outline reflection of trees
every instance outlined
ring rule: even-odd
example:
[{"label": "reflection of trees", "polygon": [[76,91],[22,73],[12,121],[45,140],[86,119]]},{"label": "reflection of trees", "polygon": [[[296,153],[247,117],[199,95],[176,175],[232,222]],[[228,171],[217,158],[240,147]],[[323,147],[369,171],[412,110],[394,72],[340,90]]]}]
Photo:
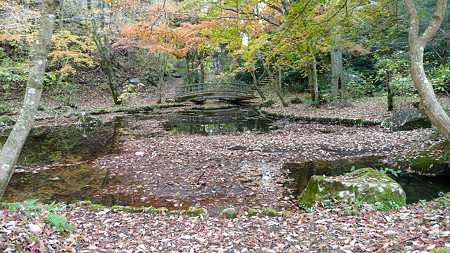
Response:
[{"label": "reflection of trees", "polygon": [[165,129],[172,132],[180,134],[184,133],[195,134],[201,134],[208,135],[221,134],[233,132],[258,131],[263,132],[267,132],[270,126],[271,120],[266,119],[261,117],[257,111],[252,109],[228,108],[219,108],[221,109],[203,110],[190,110],[182,112],[181,113],[169,116],[168,120],[164,125]]},{"label": "reflection of trees", "polygon": [[64,166],[47,170],[43,170],[38,173],[15,173],[11,179],[11,183],[5,194],[5,199],[9,201],[22,201],[25,199],[33,199],[38,198],[42,201],[48,203],[53,201],[70,203],[81,200],[92,199],[94,195],[100,194],[101,190],[110,186],[119,184],[123,179],[115,176],[111,176],[107,171],[96,169],[89,162],[75,166]]},{"label": "reflection of trees", "polygon": [[[30,135],[25,143],[24,147],[20,156],[18,164],[26,165],[31,164],[46,164],[57,161],[75,161],[91,159],[100,155],[106,154],[110,152],[115,148],[114,139],[117,138],[117,134],[114,134],[114,124],[107,124],[100,127],[79,127],[74,125],[50,127],[41,127],[32,129]],[[0,142],[5,142],[1,138]]]}]

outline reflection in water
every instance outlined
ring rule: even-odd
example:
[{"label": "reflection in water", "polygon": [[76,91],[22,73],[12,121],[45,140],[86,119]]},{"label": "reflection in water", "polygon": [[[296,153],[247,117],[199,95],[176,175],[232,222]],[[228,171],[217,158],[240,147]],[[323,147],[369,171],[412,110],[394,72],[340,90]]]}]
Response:
[{"label": "reflection in water", "polygon": [[8,201],[22,201],[28,199],[34,199],[38,198],[43,202],[47,203],[56,202],[65,202],[69,203],[81,200],[90,200],[104,188],[111,184],[118,183],[118,178],[112,177],[105,171],[94,168],[92,164],[86,163],[85,164],[69,166],[63,166],[41,171],[38,173],[15,173],[11,179],[10,183],[5,193],[4,199]]},{"label": "reflection in water", "polygon": [[254,108],[230,107],[226,108],[204,109],[187,110],[177,114],[171,115],[168,117],[168,121],[164,124],[164,128],[168,131],[174,134],[192,134],[213,135],[224,134],[234,132],[244,132],[248,131],[267,132],[271,129],[270,125],[272,121],[260,115],[260,113]]},{"label": "reflection in water", "polygon": [[[74,125],[43,127],[33,128],[30,133],[25,143],[18,161],[18,165],[27,166],[36,165],[43,165],[55,162],[74,163],[80,161],[84,161],[113,152],[117,149],[117,131],[118,125],[110,123],[99,127],[82,127]],[[0,132],[0,149],[9,135],[9,131]]]},{"label": "reflection in water", "polygon": [[[122,142],[135,138],[173,134],[200,134],[211,135],[251,131],[266,132],[272,129],[270,120],[262,118],[256,110],[237,108],[223,108],[219,109],[190,110],[173,115],[130,115],[118,117],[111,123],[96,127],[63,126],[53,127],[44,127],[33,129],[26,143],[18,163],[26,167],[35,164],[49,164],[55,162],[66,162],[68,166],[54,167],[50,170],[42,170],[37,173],[14,173],[5,195],[6,201],[17,201],[38,198],[45,202],[72,202],[80,200],[90,200],[95,203],[107,205],[156,206],[167,206],[175,194],[160,186],[154,191],[159,197],[152,198],[142,193],[132,179],[109,175],[107,171],[95,168],[88,161],[94,158],[119,151]],[[289,182],[284,184],[286,191],[295,190],[297,195],[305,188],[311,175],[339,175],[349,171],[354,165],[355,169],[365,167],[386,168],[380,157],[364,157],[355,159],[332,161],[312,161],[299,164],[287,163],[282,167],[277,162],[243,161],[242,170],[247,173],[245,185],[254,185],[272,199],[277,199],[278,187],[284,187],[280,182]],[[436,179],[410,175],[405,175],[394,179],[400,183],[407,194],[409,203],[424,199],[430,199],[437,196],[440,191],[449,191],[448,178],[440,178]],[[222,203],[234,201],[242,201],[241,190],[238,186],[232,200],[228,195],[212,194],[205,195],[200,205],[207,203]],[[185,206],[193,206],[196,202],[186,194],[178,196],[177,200]],[[7,132],[0,132],[0,148],[7,136]],[[121,191],[121,187],[129,187],[129,193]],[[191,189],[183,188],[185,192],[191,193]],[[232,148],[240,149],[245,147],[236,146]],[[252,173],[259,172],[255,178]],[[240,205],[236,202],[229,205]]]},{"label": "reflection in water", "polygon": [[[381,157],[361,157],[359,158],[331,161],[326,160],[318,161],[310,161],[302,163],[288,163],[284,164],[283,168],[294,180],[289,183],[285,184],[288,188],[294,189],[296,195],[300,195],[301,193],[306,187],[310,178],[314,175],[337,176],[350,171],[352,167],[355,169],[370,167],[380,169],[392,167],[382,162]],[[450,191],[450,185],[448,185],[449,178],[437,177],[428,177],[410,174],[402,174],[397,177],[389,175],[402,186],[407,196],[407,203],[412,203],[417,202],[420,200],[430,200],[437,197],[440,192],[446,192]]]}]

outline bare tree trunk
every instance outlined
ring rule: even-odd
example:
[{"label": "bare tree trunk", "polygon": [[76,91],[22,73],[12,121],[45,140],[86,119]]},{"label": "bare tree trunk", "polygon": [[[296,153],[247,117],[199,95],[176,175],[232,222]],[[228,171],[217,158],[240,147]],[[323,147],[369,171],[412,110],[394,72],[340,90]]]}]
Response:
[{"label": "bare tree trunk", "polygon": [[26,139],[33,124],[37,110],[40,101],[43,88],[43,82],[48,53],[50,47],[52,35],[54,30],[55,17],[59,9],[60,4],[60,0],[45,0],[41,12],[41,21],[40,30],[37,39],[33,45],[30,54],[30,59],[29,63],[30,67],[25,97],[23,107],[21,113],[17,122],[10,134],[0,153],[0,200],[2,198],[13,172],[16,163]]},{"label": "bare tree trunk", "polygon": [[168,59],[166,54],[164,53],[160,53],[158,57],[158,63],[160,67],[158,75],[159,78],[158,83],[158,88],[157,86],[158,92],[158,97],[157,104],[161,104],[162,102],[162,97],[164,82],[164,76],[166,71],[167,63]]},{"label": "bare tree trunk", "polygon": [[388,107],[387,110],[389,111],[393,111],[394,109],[394,94],[392,91],[390,83],[392,80],[393,72],[390,70],[386,70],[387,76],[387,82],[386,86],[387,90],[387,103]]},{"label": "bare tree trunk", "polygon": [[[276,94],[279,98],[281,103],[282,103],[283,107],[288,107],[288,103],[285,100],[281,90],[280,91],[281,83],[281,78],[280,76],[278,80],[275,80],[275,77],[273,73],[270,69],[268,65],[263,61],[263,66],[265,70],[268,74],[269,80],[270,78],[271,86],[273,87]],[[279,71],[279,75],[281,75],[281,71]]]},{"label": "bare tree trunk", "polygon": [[253,83],[256,90],[260,96],[263,101],[267,100],[266,99],[264,92],[263,92],[259,86],[259,82],[258,77],[257,79],[255,71],[250,71],[253,79]]},{"label": "bare tree trunk", "polygon": [[331,50],[331,63],[332,73],[331,88],[332,92],[331,96],[334,98],[342,98],[344,86],[343,73],[342,51],[340,45]]},{"label": "bare tree trunk", "polygon": [[[281,90],[280,89],[281,85],[280,82],[281,82],[279,77],[277,81],[275,78],[276,78],[267,66],[266,70],[268,74],[271,81],[271,83],[274,88],[274,90],[276,94],[279,98],[281,103],[282,103],[283,107],[288,107],[288,103],[285,101],[284,96]],[[281,73],[278,74],[281,75]]]},{"label": "bare tree trunk", "polygon": [[438,30],[443,20],[447,4],[447,0],[436,0],[436,10],[428,26],[422,35],[419,34],[419,20],[415,4],[414,4],[413,0],[405,0],[410,17],[409,37],[411,74],[414,84],[419,94],[421,102],[421,109],[435,126],[439,129],[446,139],[450,141],[450,119],[437,100],[432,85],[427,78],[424,70],[423,59],[424,49],[428,43]]},{"label": "bare tree trunk", "polygon": [[313,54],[312,59],[308,64],[307,66],[307,70],[308,82],[312,101],[317,105],[318,105],[319,101],[318,79],[317,74],[317,61],[314,55]]}]

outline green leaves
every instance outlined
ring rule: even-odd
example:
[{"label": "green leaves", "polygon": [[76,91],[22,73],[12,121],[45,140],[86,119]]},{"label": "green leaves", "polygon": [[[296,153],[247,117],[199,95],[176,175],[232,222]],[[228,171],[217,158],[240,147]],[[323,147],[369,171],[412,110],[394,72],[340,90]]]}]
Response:
[{"label": "green leaves", "polygon": [[51,212],[47,215],[46,219],[46,223],[60,230],[61,233],[64,233],[77,230],[78,228],[67,222],[65,217],[60,215],[56,213]]}]

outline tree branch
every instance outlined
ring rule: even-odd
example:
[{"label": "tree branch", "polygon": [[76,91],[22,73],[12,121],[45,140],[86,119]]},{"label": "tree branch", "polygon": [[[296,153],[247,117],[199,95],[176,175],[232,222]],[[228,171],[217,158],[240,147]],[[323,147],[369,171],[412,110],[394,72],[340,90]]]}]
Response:
[{"label": "tree branch", "polygon": [[[447,4],[447,0],[437,0],[436,3],[436,9],[434,15],[431,20],[429,25],[425,31],[420,37],[424,44],[427,44],[438,30],[443,20],[443,19]],[[412,0],[407,0],[410,1]]]},{"label": "tree branch", "polygon": [[256,17],[261,20],[263,20],[273,25],[278,27],[282,25],[281,24],[274,21],[262,15],[255,13],[249,13],[241,11],[236,10],[236,9],[225,7],[224,7],[221,9],[231,11],[237,13],[237,14],[248,15]]}]

